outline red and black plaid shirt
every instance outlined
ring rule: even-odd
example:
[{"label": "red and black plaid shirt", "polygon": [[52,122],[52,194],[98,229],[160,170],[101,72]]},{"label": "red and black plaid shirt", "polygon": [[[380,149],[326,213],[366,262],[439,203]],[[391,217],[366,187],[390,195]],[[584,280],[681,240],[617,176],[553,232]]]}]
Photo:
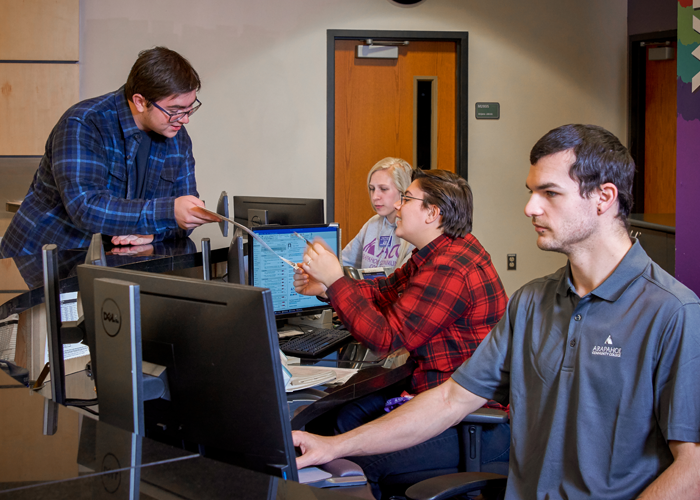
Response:
[{"label": "red and black plaid shirt", "polygon": [[386,278],[358,281],[345,277],[332,284],[326,291],[335,310],[353,336],[376,352],[386,353],[405,346],[417,364],[411,383],[411,391],[415,394],[437,386],[448,379],[456,368],[472,355],[477,347],[505,312],[507,297],[489,255],[473,235],[469,234],[462,239],[441,235],[419,251],[414,251],[412,258],[402,267]]}]

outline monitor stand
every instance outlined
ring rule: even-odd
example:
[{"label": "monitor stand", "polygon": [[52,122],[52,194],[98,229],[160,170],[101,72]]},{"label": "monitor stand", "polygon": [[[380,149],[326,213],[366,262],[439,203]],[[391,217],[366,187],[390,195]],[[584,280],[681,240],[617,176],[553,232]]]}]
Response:
[{"label": "monitor stand", "polygon": [[277,320],[277,329],[279,338],[281,339],[293,337],[304,334],[311,333],[316,329],[327,330],[333,328],[333,309],[327,309],[318,314],[290,318],[286,320]]},{"label": "monitor stand", "polygon": [[309,326],[317,328],[324,328],[328,329],[333,327],[333,309],[326,309],[317,314],[297,317],[288,319],[287,322],[292,325],[298,325]]},{"label": "monitor stand", "polygon": [[227,264],[228,282],[245,285],[247,284],[247,269],[243,241],[243,237],[239,236],[234,236],[229,247],[227,258]]},{"label": "monitor stand", "polygon": [[268,224],[268,211],[259,209],[248,209],[248,227],[252,228],[253,227]]},{"label": "monitor stand", "polygon": [[170,397],[165,367],[142,361],[142,352],[140,304],[140,286],[134,283],[106,278],[95,279],[94,286],[95,327],[95,348],[94,355],[102,369],[97,383],[100,415],[100,420],[141,436],[145,435],[144,401],[161,398],[166,399]]}]

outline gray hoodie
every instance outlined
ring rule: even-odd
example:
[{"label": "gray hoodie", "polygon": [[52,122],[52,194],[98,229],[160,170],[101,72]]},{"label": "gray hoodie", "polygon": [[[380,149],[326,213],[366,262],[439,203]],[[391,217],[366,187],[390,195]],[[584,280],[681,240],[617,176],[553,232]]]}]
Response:
[{"label": "gray hoodie", "polygon": [[395,268],[400,267],[409,259],[414,246],[395,235],[396,225],[392,224],[384,217],[377,214],[368,220],[357,235],[342,251],[342,257],[343,265],[362,269],[380,267],[386,268],[388,273],[393,272]]}]

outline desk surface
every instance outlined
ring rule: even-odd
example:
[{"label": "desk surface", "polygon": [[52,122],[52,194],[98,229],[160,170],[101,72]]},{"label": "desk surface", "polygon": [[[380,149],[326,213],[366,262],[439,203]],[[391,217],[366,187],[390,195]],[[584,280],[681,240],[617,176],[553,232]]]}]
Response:
[{"label": "desk surface", "polygon": [[415,368],[415,363],[410,357],[406,364],[390,369],[379,366],[372,366],[362,369],[343,385],[336,387],[330,387],[325,390],[327,395],[302,408],[295,413],[291,421],[293,430],[299,430],[315,419],[347,403],[398,383],[404,382],[410,378]]},{"label": "desk surface", "polygon": [[[108,266],[157,273],[198,267],[202,265],[201,247],[201,238],[208,237],[212,240],[212,263],[226,261],[229,239],[222,239],[217,224],[209,224],[200,228],[189,238],[168,240],[141,247],[139,252],[129,254],[130,247],[112,247],[110,243],[105,244]],[[42,256],[40,252],[34,255],[0,259],[0,319],[18,313],[44,302]],[[86,248],[76,250],[61,250],[57,251],[60,293],[78,291],[77,266],[85,262]]]},{"label": "desk surface", "polygon": [[[129,433],[99,422],[72,408],[59,407],[58,432],[51,437],[42,434],[45,399],[38,393],[31,392],[0,372],[0,440],[3,452],[0,461],[0,498],[102,498],[110,489],[127,487],[143,498],[179,497],[184,498],[259,498],[301,499],[347,498],[347,490],[319,490],[218,462]],[[41,304],[44,300],[41,255],[0,260],[0,319]],[[202,258],[197,243],[190,238],[153,244],[147,251],[128,255],[108,253],[108,266],[154,272],[161,272],[202,266]],[[412,365],[392,370],[376,367],[361,371],[351,382],[329,391],[329,396],[298,413],[292,421],[293,428],[299,428],[335,407],[410,376]],[[60,293],[78,290],[76,267],[85,261],[86,250],[58,251]],[[68,398],[88,399],[95,394],[83,373],[68,376],[78,381],[67,385]],[[215,245],[212,237],[212,263],[225,261],[229,243]],[[114,450],[113,457],[123,457],[118,463],[106,461],[105,445]],[[4,302],[3,292],[17,292],[16,296]],[[130,451],[138,452],[132,460]],[[219,230],[214,224],[209,228]]]},{"label": "desk surface", "polygon": [[314,499],[333,499],[350,498],[341,490],[320,490],[215,461],[138,436],[84,416],[69,408],[59,406],[57,432],[50,436],[42,434],[45,399],[19,384],[4,373],[0,371],[0,440],[3,452],[0,456],[0,498],[26,499],[127,498],[130,489],[136,498],[179,498]]}]

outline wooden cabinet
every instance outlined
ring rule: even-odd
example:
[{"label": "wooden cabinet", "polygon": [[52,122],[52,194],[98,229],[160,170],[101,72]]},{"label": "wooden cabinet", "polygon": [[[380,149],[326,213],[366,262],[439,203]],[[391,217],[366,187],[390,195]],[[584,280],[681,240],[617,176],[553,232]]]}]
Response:
[{"label": "wooden cabinet", "polygon": [[3,181],[0,191],[0,237],[4,232],[13,215],[5,210],[5,203],[22,199],[25,195],[44,149],[45,143],[51,130],[65,110],[79,100],[79,0],[0,0],[0,118],[0,171]]},{"label": "wooden cabinet", "polygon": [[79,0],[0,0],[0,61],[79,61]]},{"label": "wooden cabinet", "polygon": [[65,111],[79,100],[79,69],[77,64],[7,63],[0,63],[0,114],[3,118],[0,122],[0,156],[18,156],[43,155],[45,143],[53,127]]}]

